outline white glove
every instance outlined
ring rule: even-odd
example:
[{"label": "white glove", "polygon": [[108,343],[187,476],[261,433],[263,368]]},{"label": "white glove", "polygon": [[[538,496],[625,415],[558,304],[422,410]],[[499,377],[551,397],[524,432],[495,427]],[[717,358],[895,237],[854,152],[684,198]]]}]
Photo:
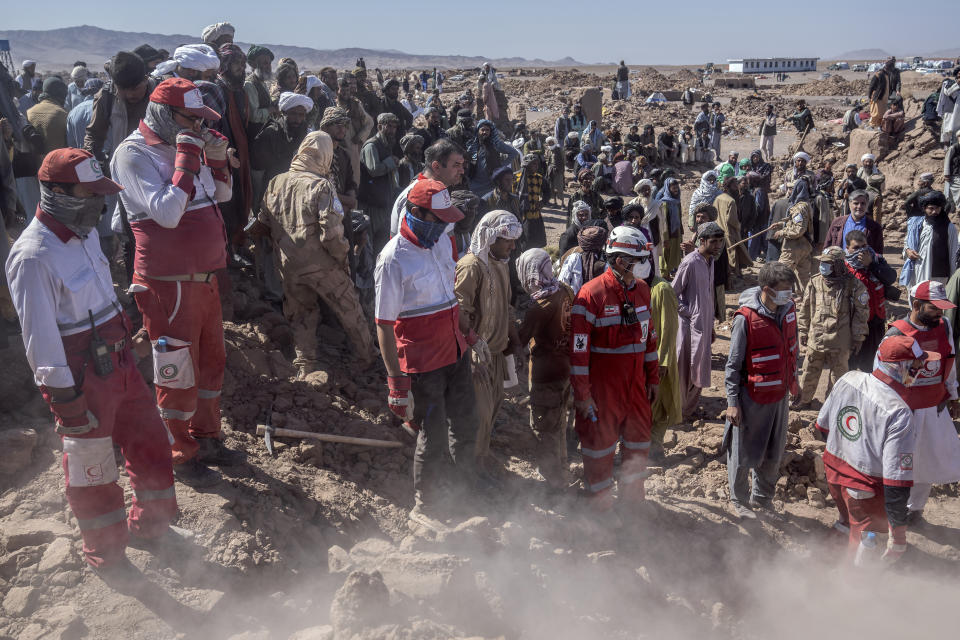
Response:
[{"label": "white glove", "polygon": [[492,359],[491,353],[487,343],[483,338],[479,338],[472,346],[471,360],[476,363],[485,365],[490,363]]}]

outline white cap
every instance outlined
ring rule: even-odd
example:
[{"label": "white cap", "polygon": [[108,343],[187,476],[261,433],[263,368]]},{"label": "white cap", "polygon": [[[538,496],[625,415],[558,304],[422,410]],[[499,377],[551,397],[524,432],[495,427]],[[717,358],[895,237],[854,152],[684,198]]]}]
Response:
[{"label": "white cap", "polygon": [[314,108],[314,103],[312,99],[305,95],[292,92],[282,92],[279,98],[279,109],[284,112],[300,106],[304,107],[308,113]]}]

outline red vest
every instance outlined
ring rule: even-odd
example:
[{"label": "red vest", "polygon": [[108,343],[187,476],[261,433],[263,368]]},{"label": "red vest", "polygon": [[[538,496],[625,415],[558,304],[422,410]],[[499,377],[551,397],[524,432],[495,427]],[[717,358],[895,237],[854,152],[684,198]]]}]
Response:
[{"label": "red vest", "polygon": [[791,308],[784,317],[782,330],[777,324],[775,320],[762,315],[750,307],[743,306],[736,312],[746,319],[748,348],[746,356],[747,390],[752,400],[759,404],[769,404],[781,401],[788,390],[796,395],[798,391],[795,376],[797,357],[797,324],[796,311],[791,302]]},{"label": "red vest", "polygon": [[941,319],[939,326],[933,329],[919,330],[905,319],[900,319],[891,324],[902,333],[915,339],[922,350],[940,353],[942,360],[930,362],[920,370],[914,383],[909,388],[909,393],[905,399],[910,408],[914,410],[936,406],[948,396],[945,384],[946,378],[954,366],[954,354],[951,348],[946,323]]},{"label": "red vest", "polygon": [[134,270],[145,276],[169,276],[218,271],[226,266],[226,234],[223,221],[218,207],[212,203],[207,206],[188,210],[175,228],[165,228],[149,218],[130,223],[136,246]]},{"label": "red vest", "polygon": [[885,287],[878,279],[867,271],[854,269],[848,265],[849,271],[858,279],[863,283],[869,295],[870,309],[870,320],[876,318],[885,319],[886,315],[885,302]]}]

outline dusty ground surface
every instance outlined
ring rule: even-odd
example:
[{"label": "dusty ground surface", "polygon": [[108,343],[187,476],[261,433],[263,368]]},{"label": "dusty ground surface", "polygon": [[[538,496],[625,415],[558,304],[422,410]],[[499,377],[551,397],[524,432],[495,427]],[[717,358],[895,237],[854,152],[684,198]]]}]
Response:
[{"label": "dusty ground surface", "polygon": [[[738,638],[831,636],[899,638],[923,628],[925,638],[955,634],[960,560],[960,505],[956,486],[937,487],[925,513],[929,523],[908,533],[909,551],[894,571],[857,575],[840,566],[845,540],[830,529],[836,513],[824,482],[820,443],[811,428],[814,412],[794,413],[776,501],[786,518],[742,524],[729,514],[725,463],[717,454],[723,432],[722,370],[728,345],[729,323],[718,324],[712,388],[705,392],[698,419],[667,431],[667,459],[646,482],[651,506],[640,514],[621,511],[622,527],[592,519],[575,490],[563,495],[547,493],[534,465],[536,442],[529,430],[525,392],[512,390],[498,420],[491,448],[502,465],[503,492],[493,497],[454,493],[458,525],[441,534],[408,524],[406,515],[412,504],[412,444],[386,410],[383,371],[352,374],[344,335],[332,319],[321,328],[324,369],[296,382],[290,360],[290,330],[282,316],[260,300],[256,286],[237,278],[237,322],[226,324],[228,362],[223,397],[223,428],[228,446],[244,453],[242,461],[221,468],[225,481],[201,493],[178,483],[179,526],[194,533],[191,539],[127,553],[140,574],[134,579],[105,581],[82,564],[77,526],[63,496],[59,443],[32,383],[17,339],[3,354],[0,441],[0,638],[231,638],[235,640],[341,638]],[[933,170],[940,179],[943,154],[915,121],[918,104],[908,99],[909,130],[896,147],[884,146],[880,166],[887,176],[887,260],[898,266],[905,220],[894,213],[921,171]],[[819,131],[804,144],[816,169],[828,153],[843,161],[880,146],[877,133],[845,137],[828,120],[841,117],[848,97],[811,95]],[[771,100],[782,110],[797,87],[774,87],[752,101],[745,92],[724,91],[730,131],[723,144],[749,152],[763,102]],[[270,457],[254,431],[270,415],[275,426],[401,441],[399,450],[281,440],[276,457]],[[555,108],[597,77],[568,72],[517,80],[511,104]],[[660,109],[605,101],[611,122],[665,125],[692,122],[690,111],[673,102]],[[686,203],[705,165],[679,168]],[[726,295],[729,315],[741,290],[755,282],[755,267]],[[552,239],[561,233],[565,215],[551,209],[545,213]],[[797,140],[784,130],[777,146],[785,155]],[[570,452],[571,480],[582,472],[579,454]],[[893,304],[888,315],[898,317],[905,307]]]}]

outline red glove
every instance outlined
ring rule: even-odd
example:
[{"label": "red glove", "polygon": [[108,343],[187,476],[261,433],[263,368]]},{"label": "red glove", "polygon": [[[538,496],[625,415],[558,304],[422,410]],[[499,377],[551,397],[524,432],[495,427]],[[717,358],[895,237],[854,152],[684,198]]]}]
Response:
[{"label": "red glove", "polygon": [[411,416],[408,416],[409,402],[409,393],[411,385],[409,376],[402,375],[400,376],[388,376],[388,387],[389,391],[388,400],[388,404],[391,411],[396,415],[403,420],[407,420]]},{"label": "red glove", "polygon": [[228,138],[215,130],[207,129],[204,136],[205,144],[204,149],[205,163],[212,168],[225,168],[227,165],[227,150],[229,143]]},{"label": "red glove", "polygon": [[890,528],[886,549],[882,557],[884,561],[891,564],[899,560],[906,550],[907,546],[906,535],[906,525]]},{"label": "red glove", "polygon": [[56,425],[55,429],[58,434],[68,436],[85,434],[97,428],[99,424],[95,416],[88,410],[85,396],[81,392],[74,399],[64,402],[49,401],[50,410],[54,414]]},{"label": "red glove", "polygon": [[177,135],[176,142],[177,153],[175,160],[175,169],[172,184],[185,192],[188,196],[192,197],[194,190],[193,177],[199,174],[201,163],[201,155],[204,145],[204,140],[197,135],[189,131],[182,131]]}]

